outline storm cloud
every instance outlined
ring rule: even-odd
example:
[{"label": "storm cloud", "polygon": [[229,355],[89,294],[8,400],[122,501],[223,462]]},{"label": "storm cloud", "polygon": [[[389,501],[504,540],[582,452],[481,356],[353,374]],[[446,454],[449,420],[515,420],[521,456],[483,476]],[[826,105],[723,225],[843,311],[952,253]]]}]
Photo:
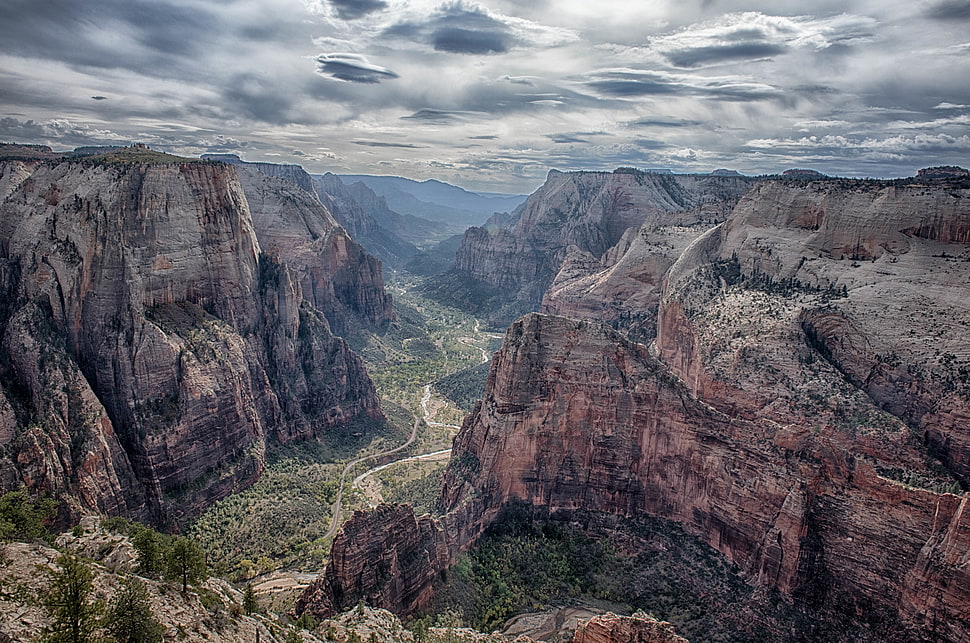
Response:
[{"label": "storm cloud", "polygon": [[374,12],[383,10],[387,8],[387,2],[380,0],[329,0],[329,2],[335,9],[340,18],[346,20],[352,20],[357,19]]},{"label": "storm cloud", "polygon": [[421,179],[440,177],[489,191],[532,191],[551,168],[608,170],[620,165],[690,171],[729,167],[753,174],[809,165],[830,175],[907,176],[923,165],[966,164],[970,148],[970,41],[966,35],[970,1],[930,0],[904,4],[825,0],[789,12],[776,2],[631,3],[625,0],[530,2],[514,0],[247,0],[223,3],[176,0],[103,0],[99,2],[8,0],[0,24],[0,139],[68,148],[79,145],[144,143],[178,154],[239,153],[249,160],[303,163],[311,172],[394,173]]}]

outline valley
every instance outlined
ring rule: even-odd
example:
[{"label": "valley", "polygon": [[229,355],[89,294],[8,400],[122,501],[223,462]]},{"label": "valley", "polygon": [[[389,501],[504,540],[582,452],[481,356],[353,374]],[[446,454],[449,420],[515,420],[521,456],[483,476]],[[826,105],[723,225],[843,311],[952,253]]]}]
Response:
[{"label": "valley", "polygon": [[[288,166],[218,158],[184,159],[137,146],[51,156],[24,146],[2,164],[0,225],[2,476],[7,513],[28,497],[54,496],[52,524],[73,528],[60,546],[91,553],[105,583],[117,587],[148,537],[167,553],[195,546],[213,580],[181,578],[219,627],[258,627],[350,641],[366,623],[420,638],[437,628],[526,631],[547,640],[599,635],[599,628],[668,640],[964,641],[970,581],[965,568],[970,354],[966,349],[970,174],[959,168],[931,168],[905,180],[848,180],[801,172],[765,177],[661,174],[621,167],[611,172],[549,172],[546,183],[519,206],[438,245],[405,235],[407,224],[370,188]],[[171,580],[137,563],[160,600]],[[244,589],[247,615],[266,610],[254,623],[230,612]],[[400,267],[415,257],[421,243],[420,276]],[[577,625],[576,614],[601,614]],[[14,584],[35,582],[21,571]]]},{"label": "valley", "polygon": [[[465,411],[434,390],[433,382],[487,362],[490,353],[485,349],[496,341],[496,334],[480,331],[481,322],[464,313],[423,298],[414,291],[418,278],[391,276],[388,289],[394,294],[398,320],[384,332],[361,337],[359,350],[376,385],[388,422],[384,428],[362,426],[345,429],[338,444],[304,444],[294,448],[280,446],[269,453],[267,470],[254,486],[215,504],[190,525],[187,532],[203,544],[218,568],[239,580],[252,580],[258,587],[262,576],[278,571],[319,572],[325,563],[333,537],[352,512],[367,508],[388,497],[429,509],[440,483],[440,478]],[[472,372],[470,386],[484,388],[484,379]]]}]

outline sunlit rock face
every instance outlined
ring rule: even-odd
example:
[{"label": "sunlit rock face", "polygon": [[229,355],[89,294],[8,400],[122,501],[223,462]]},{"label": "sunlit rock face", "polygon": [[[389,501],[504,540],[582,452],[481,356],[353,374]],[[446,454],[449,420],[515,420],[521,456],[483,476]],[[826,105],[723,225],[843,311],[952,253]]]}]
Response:
[{"label": "sunlit rock face", "polygon": [[[486,311],[495,321],[507,323],[523,312],[538,310],[544,295],[565,262],[574,264],[576,252],[609,265],[617,254],[614,247],[628,243],[625,237],[643,226],[677,226],[703,229],[724,220],[740,197],[758,182],[754,178],[701,175],[667,175],[620,169],[614,172],[550,172],[545,183],[516,211],[515,216],[502,227],[471,228],[466,232],[450,278],[466,280],[502,291],[502,300],[495,309]],[[575,264],[570,273],[575,278]]]},{"label": "sunlit rock face", "polygon": [[342,340],[333,336],[323,313],[304,295],[300,273],[279,259],[261,253],[248,201],[234,169],[221,163],[133,162],[109,157],[70,161],[8,161],[0,163],[0,321],[3,339],[2,396],[0,403],[4,448],[0,476],[4,489],[22,484],[64,498],[69,512],[98,511],[160,522],[177,521],[254,480],[261,473],[266,440],[303,440],[357,417],[382,417],[376,395],[361,363]]},{"label": "sunlit rock face", "polygon": [[[472,544],[505,505],[522,502],[551,510],[585,509],[624,515],[647,513],[675,520],[740,566],[751,583],[779,589],[807,611],[831,619],[867,619],[893,640],[970,641],[970,579],[965,564],[970,521],[965,513],[970,359],[963,332],[970,324],[970,197],[962,178],[895,182],[775,180],[759,185],[741,200],[729,219],[690,240],[655,284],[655,340],[648,346],[598,322],[531,313],[512,324],[494,360],[483,399],[463,423],[447,470],[431,550],[448,552],[448,560]],[[611,281],[630,274],[605,274],[584,305],[589,317],[610,306]],[[642,259],[646,237],[622,245]],[[358,543],[372,538],[363,527],[346,536]],[[591,258],[577,253],[571,261],[579,273]]]}]

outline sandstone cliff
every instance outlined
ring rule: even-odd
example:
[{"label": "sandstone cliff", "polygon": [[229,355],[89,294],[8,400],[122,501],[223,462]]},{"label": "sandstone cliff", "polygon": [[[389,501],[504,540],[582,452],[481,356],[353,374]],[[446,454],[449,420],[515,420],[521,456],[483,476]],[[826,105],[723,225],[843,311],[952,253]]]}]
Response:
[{"label": "sandstone cliff", "polygon": [[[656,345],[654,350],[596,323],[532,314],[514,323],[495,357],[484,396],[458,434],[442,493],[436,552],[446,548],[449,560],[472,543],[506,503],[523,502],[552,510],[589,509],[623,515],[650,514],[676,520],[739,566],[752,584],[777,588],[808,612],[835,623],[865,621],[876,639],[970,641],[970,576],[964,564],[970,523],[965,510],[970,355],[963,337],[970,320],[967,187],[901,182],[775,180],[762,184],[742,199],[728,221],[696,237],[666,273],[658,308]],[[361,543],[369,537],[365,530],[346,536]],[[574,251],[575,264],[596,261]]]},{"label": "sandstone cliff", "polygon": [[307,300],[325,315],[335,333],[342,336],[361,324],[380,327],[393,319],[391,296],[385,291],[380,262],[366,252],[333,218],[314,193],[299,188],[289,180],[270,176],[247,165],[236,168],[251,211],[256,235],[262,250],[278,258],[297,273],[303,293]]},{"label": "sandstone cliff", "polygon": [[467,281],[477,286],[470,291],[494,289],[501,292],[490,306],[496,309],[492,317],[498,323],[506,323],[522,312],[538,309],[542,297],[562,265],[571,246],[602,260],[607,252],[623,239],[625,233],[647,223],[654,225],[692,225],[721,222],[743,193],[756,183],[755,179],[740,177],[653,174],[630,170],[618,170],[612,173],[592,172],[563,173],[552,170],[544,184],[517,211],[511,226],[507,228],[471,228],[466,233],[453,270],[444,280],[446,288],[454,290],[454,282]]},{"label": "sandstone cliff", "polygon": [[298,274],[277,259],[260,254],[249,206],[234,169],[219,163],[192,163],[139,148],[81,161],[0,161],[0,273],[2,349],[0,416],[4,421],[0,479],[6,489],[20,484],[65,498],[74,509],[127,515],[157,522],[176,521],[253,480],[261,472],[266,441],[307,439],[354,418],[381,418],[377,396],[361,362],[340,339],[333,336],[322,313],[303,294]]}]

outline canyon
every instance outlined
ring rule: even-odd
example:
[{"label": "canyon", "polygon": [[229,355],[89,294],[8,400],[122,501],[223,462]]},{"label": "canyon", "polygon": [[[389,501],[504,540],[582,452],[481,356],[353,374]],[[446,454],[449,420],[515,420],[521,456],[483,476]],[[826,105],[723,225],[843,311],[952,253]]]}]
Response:
[{"label": "canyon", "polygon": [[[406,503],[357,512],[333,538],[327,567],[297,600],[294,613],[329,619],[361,602],[409,617],[434,608],[436,593],[456,562],[513,509],[540,521],[589,526],[648,516],[674,524],[736,570],[748,588],[801,615],[806,641],[841,633],[841,640],[970,641],[970,520],[965,513],[970,473],[970,291],[970,174],[958,168],[929,168],[910,178],[885,181],[831,178],[805,172],[757,178],[728,175],[667,175],[622,168],[613,172],[550,172],[546,184],[514,212],[467,231],[451,271],[434,278],[429,293],[476,311],[496,326],[515,316],[491,362],[484,392],[457,434],[433,515],[419,515]],[[85,514],[123,515],[175,530],[212,503],[253,483],[266,467],[267,448],[382,427],[384,418],[376,388],[347,340],[400,328],[379,261],[353,238],[355,229],[395,262],[404,262],[424,229],[362,184],[343,185],[334,174],[313,178],[297,166],[182,159],[136,146],[66,155],[35,147],[4,146],[0,177],[0,485],[58,497],[65,525]],[[575,641],[682,640],[668,626],[647,619],[604,614],[577,630]],[[756,609],[745,616],[752,630],[782,637],[780,624]]]},{"label": "canyon", "polygon": [[[439,575],[511,504],[524,504],[552,516],[586,509],[624,517],[645,513],[676,521],[739,567],[750,584],[778,590],[796,607],[824,622],[861,624],[870,640],[970,641],[970,579],[965,566],[970,524],[965,516],[970,358],[964,337],[970,318],[966,288],[970,278],[970,186],[964,172],[929,172],[896,181],[779,177],[751,185],[722,222],[688,226],[684,220],[637,222],[614,234],[613,247],[575,250],[546,289],[531,283],[529,301],[575,318],[531,313],[513,322],[490,370],[485,392],[456,437],[436,516],[415,517],[406,507],[382,508],[355,518],[336,539],[329,569],[303,596],[297,608],[322,615],[364,599],[406,614],[426,608]],[[506,246],[505,261],[522,263],[498,271],[513,289],[519,274],[536,276],[531,250]],[[382,573],[361,573],[377,542]],[[568,181],[553,174],[552,186]]]},{"label": "canyon", "polygon": [[316,199],[292,184],[216,162],[193,162],[136,146],[78,158],[31,148],[7,147],[0,167],[0,326],[2,333],[0,485],[6,490],[20,486],[61,499],[63,522],[88,512],[127,516],[160,525],[177,525],[215,500],[250,484],[262,471],[267,443],[313,439],[352,422],[382,423],[380,401],[361,361],[332,328],[355,324],[381,325],[392,316],[378,264],[348,237]]},{"label": "canyon", "polygon": [[443,300],[486,317],[494,325],[504,327],[520,314],[537,309],[545,293],[564,264],[600,260],[622,242],[629,231],[643,225],[678,226],[702,230],[724,220],[739,198],[758,181],[749,177],[709,175],[667,175],[622,168],[612,172],[550,172],[544,184],[510,215],[494,215],[483,227],[472,227],[465,232],[452,269],[440,278],[440,286],[435,290]]}]

